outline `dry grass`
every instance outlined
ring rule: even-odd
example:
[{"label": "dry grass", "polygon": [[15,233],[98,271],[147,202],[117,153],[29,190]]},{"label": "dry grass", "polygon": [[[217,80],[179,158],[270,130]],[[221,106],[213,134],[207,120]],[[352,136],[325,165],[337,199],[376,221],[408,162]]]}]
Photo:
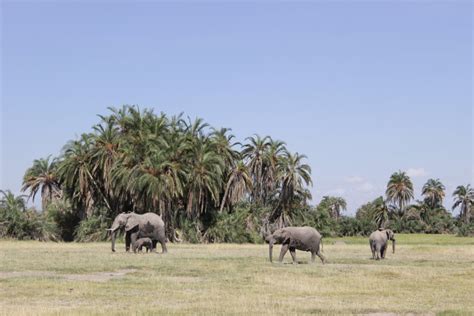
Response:
[{"label": "dry grass", "polygon": [[[297,252],[298,260],[304,262],[296,266],[289,264],[272,264],[268,262],[266,245],[213,244],[209,245],[170,244],[168,255],[124,253],[123,245],[118,245],[119,252],[111,253],[109,243],[78,244],[0,241],[0,313],[9,315],[52,314],[171,314],[235,314],[263,315],[314,314],[370,314],[374,313],[417,314],[474,314],[474,265],[474,239],[449,236],[403,235],[398,238],[397,254],[389,254],[386,260],[377,262],[369,259],[371,255],[366,238],[346,238],[343,243],[328,238],[323,248],[329,262],[323,266],[319,261],[314,265],[308,264],[310,253]],[[287,254],[286,263],[292,258]]]}]

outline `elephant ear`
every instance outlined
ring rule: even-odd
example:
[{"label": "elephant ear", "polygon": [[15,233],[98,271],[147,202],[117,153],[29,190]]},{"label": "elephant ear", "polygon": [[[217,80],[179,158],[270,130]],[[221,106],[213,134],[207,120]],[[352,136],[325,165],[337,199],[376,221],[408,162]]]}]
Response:
[{"label": "elephant ear", "polygon": [[130,216],[127,221],[125,228],[125,231],[129,231],[135,227],[139,225],[138,219],[134,216]]},{"label": "elephant ear", "polygon": [[291,242],[291,235],[289,231],[285,230],[284,229],[282,233],[283,239],[282,245],[283,244],[290,244]]}]

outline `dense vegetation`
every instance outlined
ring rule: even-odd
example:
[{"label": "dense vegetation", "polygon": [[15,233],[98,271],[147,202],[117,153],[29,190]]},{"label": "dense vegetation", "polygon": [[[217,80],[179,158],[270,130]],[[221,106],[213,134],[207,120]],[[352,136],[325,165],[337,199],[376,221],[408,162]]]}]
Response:
[{"label": "dense vegetation", "polygon": [[454,218],[442,205],[446,189],[438,179],[430,179],[422,188],[424,199],[411,204],[414,196],[413,185],[407,174],[400,171],[393,174],[388,182],[385,199],[381,197],[360,207],[355,218],[341,215],[347,206],[344,198],[325,196],[317,206],[310,206],[311,195],[308,187],[312,185],[311,170],[302,154],[289,152],[282,141],[256,135],[246,139],[244,144],[235,142],[229,129],[213,129],[200,118],[192,121],[180,115],[169,117],[163,113],[158,114],[132,106],[124,106],[120,109],[110,108],[110,115],[100,116],[100,122],[78,139],[66,144],[60,157],[35,160],[24,176],[23,188],[33,200],[37,194],[41,194],[43,214],[26,209],[25,196],[16,197],[4,191],[0,206],[0,235],[23,239],[102,240],[106,238],[105,230],[117,214],[126,211],[160,213],[166,224],[168,237],[171,241],[184,240],[195,242],[261,242],[261,235],[275,228],[291,225],[311,225],[326,235],[366,235],[379,226],[388,226],[398,232],[420,232],[435,233],[456,232],[462,235],[473,234],[473,225],[470,215],[474,200],[474,190],[469,186],[459,186],[453,194],[455,198],[454,209],[460,208],[460,217]]}]

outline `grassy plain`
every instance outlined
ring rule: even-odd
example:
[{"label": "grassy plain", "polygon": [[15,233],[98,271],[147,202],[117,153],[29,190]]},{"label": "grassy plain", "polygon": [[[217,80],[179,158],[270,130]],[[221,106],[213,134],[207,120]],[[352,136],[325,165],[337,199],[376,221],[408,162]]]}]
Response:
[{"label": "grassy plain", "polygon": [[[328,260],[327,264],[308,264],[310,254],[297,251],[298,265],[288,264],[292,258],[288,253],[284,264],[271,264],[268,260],[268,249],[266,245],[208,244],[169,244],[169,254],[125,254],[123,244],[117,245],[118,252],[112,254],[109,243],[45,243],[29,241],[0,241],[0,314],[10,315],[65,314],[81,315],[86,314],[156,315],[169,314],[233,315],[356,314],[390,315],[394,314],[451,315],[474,315],[474,238],[463,238],[446,235],[398,235],[396,254],[388,252],[386,261],[372,261],[367,238],[358,237],[336,239],[324,238],[324,253]],[[279,250],[278,245],[274,250],[277,257]]]}]

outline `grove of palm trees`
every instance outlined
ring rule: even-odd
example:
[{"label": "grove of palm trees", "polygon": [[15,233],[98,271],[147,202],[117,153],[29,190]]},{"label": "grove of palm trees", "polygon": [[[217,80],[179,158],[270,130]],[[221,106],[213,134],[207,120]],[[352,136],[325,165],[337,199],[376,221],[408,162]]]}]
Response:
[{"label": "grove of palm trees", "polygon": [[[99,115],[99,122],[77,139],[65,144],[59,157],[38,158],[25,173],[22,189],[28,196],[14,196],[8,191],[2,191],[0,210],[0,236],[27,239],[81,241],[103,240],[107,238],[106,229],[118,213],[133,211],[138,213],[153,212],[161,215],[166,225],[167,236],[170,241],[209,242],[262,242],[262,235],[272,229],[292,225],[308,225],[314,227],[327,236],[367,235],[379,226],[389,227],[398,232],[455,233],[462,235],[473,235],[474,229],[471,214],[474,204],[474,189],[469,185],[461,185],[452,193],[453,203],[452,210],[445,209],[442,202],[451,195],[439,179],[429,179],[421,190],[423,201],[413,201],[416,194],[412,182],[404,171],[394,172],[388,181],[385,197],[380,197],[359,207],[355,217],[344,216],[347,205],[343,197],[325,196],[318,205],[313,206],[309,188],[313,185],[310,166],[306,163],[304,154],[290,152],[283,141],[267,136],[251,135],[241,143],[237,142],[230,129],[210,127],[203,119],[191,120],[184,115],[170,116],[134,106],[124,106],[120,108],[112,108],[104,115]],[[26,206],[26,200],[41,197],[42,213]],[[458,210],[460,216],[454,216],[453,210]]]}]

